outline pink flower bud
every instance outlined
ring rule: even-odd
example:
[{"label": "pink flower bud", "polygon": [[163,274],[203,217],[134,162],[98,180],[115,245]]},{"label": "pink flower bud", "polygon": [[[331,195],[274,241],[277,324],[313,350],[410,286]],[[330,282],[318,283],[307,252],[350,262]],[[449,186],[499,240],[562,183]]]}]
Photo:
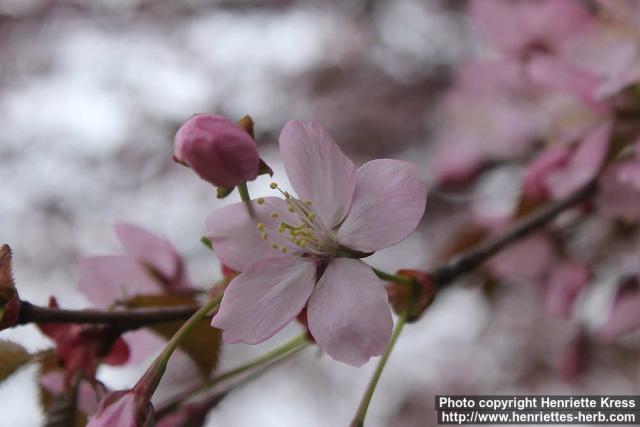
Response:
[{"label": "pink flower bud", "polygon": [[90,420],[86,427],[145,427],[153,425],[154,414],[152,404],[146,399],[134,388],[130,390],[113,392],[107,395],[99,404],[96,414]]},{"label": "pink flower bud", "polygon": [[259,171],[260,160],[256,145],[249,133],[238,125],[224,117],[210,114],[196,114],[181,126],[176,134],[174,142],[176,160],[189,166],[204,180],[209,182],[218,187],[233,187],[245,181],[255,179]]}]

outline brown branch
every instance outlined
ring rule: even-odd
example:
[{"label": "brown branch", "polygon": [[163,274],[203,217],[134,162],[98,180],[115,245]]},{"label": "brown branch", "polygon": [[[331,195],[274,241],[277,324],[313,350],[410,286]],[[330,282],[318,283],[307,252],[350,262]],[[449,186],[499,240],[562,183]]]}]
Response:
[{"label": "brown branch", "polygon": [[116,329],[123,331],[135,329],[153,324],[187,320],[200,307],[196,306],[179,306],[167,308],[150,308],[134,309],[123,311],[105,311],[90,309],[76,310],[60,309],[38,306],[22,300],[18,324],[37,323],[47,322],[52,323],[68,323],[101,324],[108,325]]},{"label": "brown branch", "polygon": [[472,271],[488,259],[509,245],[523,238],[542,227],[563,212],[584,201],[594,194],[597,186],[595,180],[565,198],[549,204],[539,209],[518,222],[505,233],[494,238],[490,239],[459,255],[447,263],[434,269],[429,273],[436,285],[440,288],[447,286],[459,277]]}]

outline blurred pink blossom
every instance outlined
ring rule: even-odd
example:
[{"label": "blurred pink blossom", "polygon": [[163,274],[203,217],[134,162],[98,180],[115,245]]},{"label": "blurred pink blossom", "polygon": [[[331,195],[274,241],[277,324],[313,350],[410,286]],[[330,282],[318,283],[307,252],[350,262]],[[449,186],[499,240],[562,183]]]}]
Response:
[{"label": "blurred pink blossom", "polygon": [[382,354],[391,335],[392,321],[383,282],[378,279],[368,265],[356,259],[399,242],[416,228],[425,210],[427,187],[418,179],[416,167],[410,163],[388,159],[374,160],[356,169],[325,130],[317,125],[291,121],[284,128],[280,136],[280,149],[288,176],[299,199],[280,189],[285,199],[271,197],[251,202],[255,216],[250,215],[245,204],[240,203],[215,211],[207,220],[208,234],[216,253],[225,264],[242,273],[229,284],[220,309],[212,321],[213,325],[223,330],[225,342],[259,343],[271,337],[297,316],[307,304],[308,328],[319,346],[334,359],[353,365],[363,365],[370,357]]},{"label": "blurred pink blossom", "polygon": [[581,263],[571,262],[563,262],[554,267],[549,280],[548,287],[545,299],[545,308],[546,312],[554,316],[563,318],[567,318],[571,315],[575,301],[591,279],[591,274],[587,265]]},{"label": "blurred pink blossom", "polygon": [[183,259],[169,242],[133,224],[119,223],[114,226],[115,232],[128,255],[110,255],[85,257],[80,260],[78,266],[78,287],[96,307],[108,307],[116,302],[139,295],[160,294],[176,292],[189,291],[193,289],[186,270]]},{"label": "blurred pink blossom", "polygon": [[631,220],[640,220],[640,158],[633,159],[614,164],[607,168],[600,179],[598,196],[596,200],[598,208],[604,215]]}]

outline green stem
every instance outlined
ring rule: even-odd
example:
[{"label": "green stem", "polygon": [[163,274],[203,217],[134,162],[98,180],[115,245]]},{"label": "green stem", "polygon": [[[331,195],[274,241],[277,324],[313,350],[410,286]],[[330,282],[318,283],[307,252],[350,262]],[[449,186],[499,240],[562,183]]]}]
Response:
[{"label": "green stem", "polygon": [[158,385],[165,371],[169,359],[183,338],[190,333],[197,324],[219,305],[222,299],[222,295],[216,295],[209,300],[192,315],[168,341],[163,350],[156,358],[143,376],[149,378],[146,381],[140,380],[139,384],[144,387],[145,393],[150,399]]},{"label": "green stem", "polygon": [[410,311],[410,306],[409,306],[403,310],[395,326],[389,343],[385,352],[379,361],[375,371],[362,398],[355,416],[350,426],[353,427],[364,427],[364,420],[374,392],[391,353],[408,319]]},{"label": "green stem", "polygon": [[414,285],[415,283],[414,278],[406,277],[398,275],[391,274],[378,269],[372,267],[373,271],[379,278],[387,281],[396,283],[404,285]]},{"label": "green stem", "polygon": [[207,382],[187,392],[183,395],[163,405],[157,412],[159,414],[165,414],[169,412],[186,400],[207,391],[213,387],[231,378],[244,373],[260,366],[268,364],[279,360],[289,355],[296,353],[309,344],[305,333],[297,337],[245,364],[221,374]]},{"label": "green stem", "polygon": [[243,182],[237,186],[238,190],[239,193],[242,201],[246,202],[250,202],[251,200],[246,182]]},{"label": "green stem", "polygon": [[254,215],[254,210],[253,206],[251,202],[251,199],[246,182],[243,182],[237,186],[239,194],[241,199],[245,204],[249,213],[252,218]]}]

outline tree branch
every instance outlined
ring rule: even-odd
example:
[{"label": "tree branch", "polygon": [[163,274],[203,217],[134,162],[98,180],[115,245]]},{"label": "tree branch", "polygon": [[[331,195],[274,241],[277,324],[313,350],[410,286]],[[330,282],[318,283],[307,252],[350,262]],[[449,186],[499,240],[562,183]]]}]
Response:
[{"label": "tree branch", "polygon": [[185,320],[189,318],[198,310],[199,306],[179,306],[167,308],[154,308],[134,309],[123,311],[105,311],[89,309],[77,310],[60,309],[44,307],[31,304],[27,300],[22,302],[18,324],[39,323],[43,322],[60,323],[105,324],[122,331],[135,329],[153,324]]},{"label": "tree branch", "polygon": [[447,263],[434,269],[429,273],[437,287],[441,288],[450,284],[459,277],[472,271],[488,259],[509,245],[525,237],[543,226],[563,212],[586,200],[595,193],[597,187],[595,179],[583,187],[565,198],[549,204],[537,210],[518,222],[511,228],[503,234],[491,239],[486,240],[475,247],[462,253]]}]

